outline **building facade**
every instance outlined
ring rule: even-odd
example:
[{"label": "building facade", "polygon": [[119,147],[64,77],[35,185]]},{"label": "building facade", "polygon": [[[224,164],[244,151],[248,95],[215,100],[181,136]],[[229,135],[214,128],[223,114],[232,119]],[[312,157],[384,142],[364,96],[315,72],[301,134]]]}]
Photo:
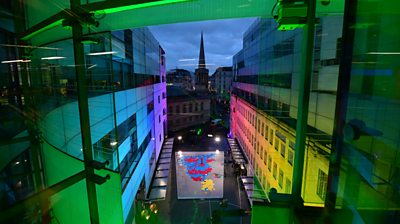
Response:
[{"label": "building facade", "polygon": [[[297,84],[300,73],[300,67],[298,63],[301,59],[301,46],[302,30],[281,32],[277,30],[275,22],[270,19],[257,19],[244,34],[243,41],[243,49],[233,57],[233,67],[234,77],[231,101],[231,130],[246,153],[258,179],[267,193],[273,187],[280,193],[290,193],[292,188],[293,166],[294,159],[296,122],[298,106],[297,100],[299,92]],[[316,29],[316,36],[314,66],[310,104],[308,115],[307,143],[305,157],[305,174],[303,178],[303,189],[302,196],[306,205],[323,206],[325,199],[330,152],[331,148],[330,141],[333,129],[337,82],[338,76],[338,49],[341,39],[340,33],[342,21],[341,17],[321,18],[321,22]]]},{"label": "building facade", "polygon": [[[148,28],[138,28],[90,35],[97,43],[84,46],[85,66],[87,77],[88,126],[92,146],[93,160],[101,163],[105,163],[105,167],[96,173],[98,205],[105,208],[99,216],[104,223],[130,223],[134,220],[137,191],[148,192],[156,164],[167,129],[165,52]],[[49,187],[64,179],[69,178],[84,168],[84,154],[81,127],[83,118],[79,111],[77,79],[75,75],[74,56],[71,38],[48,44],[31,52],[31,57],[29,62],[32,88],[42,88],[43,91],[35,92],[25,102],[27,106],[32,100],[37,111],[34,122],[29,132],[36,130],[41,140],[37,154],[40,159],[41,172],[39,174],[43,181],[43,186]],[[72,223],[78,215],[80,222],[90,223],[88,206],[85,181],[80,181],[71,188],[46,199],[53,216],[62,223]],[[35,161],[31,155],[29,142],[7,146],[19,149],[19,153],[9,153],[3,164],[8,164],[3,170],[27,168]],[[18,199],[20,189],[31,189],[34,176],[28,175],[19,185],[18,189],[10,189],[8,199],[10,205]],[[28,129],[21,130],[16,136],[24,136]],[[34,212],[38,208],[33,206],[26,212]],[[51,59],[53,55],[58,55],[57,59]],[[14,181],[10,175],[9,184]],[[18,72],[24,72],[22,67]],[[11,62],[8,66],[13,66]]]},{"label": "building facade", "polygon": [[194,81],[196,80],[192,80],[192,74],[190,71],[183,69],[173,69],[168,71],[166,76],[167,78],[167,85],[172,86],[172,85],[178,87],[185,89],[187,91],[193,91],[194,89]]},{"label": "building facade", "polygon": [[168,131],[175,132],[186,128],[193,127],[198,125],[202,125],[210,121],[210,98],[198,95],[194,92],[190,92],[186,91],[181,88],[173,86],[168,86],[167,91],[168,99],[167,97],[168,105]]},{"label": "building facade", "polygon": [[231,90],[233,74],[232,71],[232,67],[218,67],[212,76],[213,78],[212,84],[213,88],[215,91],[218,103],[219,102],[225,104],[229,104]]}]

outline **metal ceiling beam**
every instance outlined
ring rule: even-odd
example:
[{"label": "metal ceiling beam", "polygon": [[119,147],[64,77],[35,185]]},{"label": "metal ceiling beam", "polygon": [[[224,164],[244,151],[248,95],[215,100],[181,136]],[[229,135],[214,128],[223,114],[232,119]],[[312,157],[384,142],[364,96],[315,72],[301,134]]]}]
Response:
[{"label": "metal ceiling beam", "polygon": [[28,29],[24,32],[20,34],[18,38],[24,41],[28,40],[34,36],[46,30],[48,30],[52,28],[62,24],[63,19],[67,18],[68,13],[66,13],[68,12],[64,10],[50,17],[35,25]]},{"label": "metal ceiling beam", "polygon": [[[92,151],[91,132],[89,113],[87,79],[85,66],[75,66],[75,73],[77,84],[78,104],[81,135],[82,137],[83,155],[83,159],[86,178],[86,186],[88,197],[88,201],[90,216],[90,220],[92,224],[100,223],[99,216],[96,187],[96,183],[94,182],[95,174],[94,168],[92,167],[93,155]],[[81,42],[83,35],[83,27],[79,20],[72,20],[72,28],[74,55],[75,65],[85,65],[85,53],[83,44]],[[81,10],[80,0],[70,0],[71,10],[74,14],[79,14]]]},{"label": "metal ceiling beam", "polygon": [[304,159],[306,147],[307,127],[311,81],[311,77],[313,70],[313,61],[314,47],[316,15],[316,0],[309,0],[307,6],[308,6],[307,13],[307,22],[303,29],[302,44],[302,55],[303,55],[301,63],[302,69],[299,78],[298,89],[299,89],[297,118],[296,129],[296,133],[295,152],[293,168],[293,176],[292,193],[296,200],[301,198],[303,178],[304,164]]},{"label": "metal ceiling beam", "polygon": [[191,1],[192,0],[157,0],[153,1],[145,0],[136,0],[132,1],[120,0],[114,0],[112,1],[103,1],[91,3],[85,4],[87,5],[82,5],[82,9],[88,12],[92,12],[105,11],[105,13],[112,13],[124,11],[133,9],[153,6],[169,4],[182,2]]},{"label": "metal ceiling beam", "polygon": [[38,204],[42,201],[48,199],[55,194],[75,184],[85,178],[85,171],[82,171],[53,185],[41,191],[22,201],[21,201],[5,210],[1,211],[0,216],[0,223],[6,223],[15,217],[20,215],[29,208]]},{"label": "metal ceiling beam", "polygon": [[[173,0],[161,1],[137,0],[133,1],[119,0],[114,0],[112,1],[100,1],[102,2],[89,3],[85,5],[82,5],[78,8],[82,11],[91,12],[95,12],[108,10],[109,13],[115,11],[123,11],[132,9],[136,4],[136,8],[145,7],[155,5],[160,5],[173,3],[183,1],[189,1],[187,0]],[[63,20],[73,15],[73,13],[68,9],[63,9],[63,10],[52,16],[33,26],[24,32],[19,35],[19,39],[26,41],[38,34],[55,27],[61,25]]]}]

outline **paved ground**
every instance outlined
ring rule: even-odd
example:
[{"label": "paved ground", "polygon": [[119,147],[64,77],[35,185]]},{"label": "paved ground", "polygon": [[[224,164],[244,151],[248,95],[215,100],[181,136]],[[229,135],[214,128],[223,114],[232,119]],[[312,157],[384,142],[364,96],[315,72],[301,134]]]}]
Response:
[{"label": "paved ground", "polygon": [[[243,224],[250,223],[250,216],[243,214],[243,211],[249,210],[249,206],[244,191],[240,189],[238,180],[234,173],[232,166],[227,157],[227,153],[225,153],[225,161],[224,170],[225,174],[224,183],[224,197],[227,201],[227,207],[220,206],[221,200],[192,200],[194,199],[179,200],[177,198],[175,162],[175,156],[173,152],[172,164],[166,200],[157,202],[159,208],[159,212],[157,216],[151,219],[146,223],[175,224],[203,224],[210,223]],[[217,149],[226,152],[229,146],[226,137],[226,132],[223,128],[207,126],[209,127],[203,127],[203,135],[198,137],[195,131],[190,132],[189,130],[185,132],[176,134],[183,136],[181,141],[176,139],[174,145],[174,152],[179,150],[186,151],[213,151]],[[215,139],[207,137],[208,133],[212,133],[214,137],[218,136],[222,139],[218,144]]]}]

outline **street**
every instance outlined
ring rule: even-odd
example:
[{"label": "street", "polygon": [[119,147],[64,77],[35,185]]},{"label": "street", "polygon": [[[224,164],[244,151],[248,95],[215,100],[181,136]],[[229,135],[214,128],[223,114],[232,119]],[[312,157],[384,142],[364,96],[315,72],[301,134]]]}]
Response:
[{"label": "street", "polygon": [[168,184],[166,200],[156,202],[159,208],[159,212],[156,218],[148,220],[147,223],[178,224],[195,224],[218,223],[241,224],[250,223],[250,216],[244,213],[250,209],[244,191],[240,189],[239,183],[229,159],[227,158],[229,146],[226,137],[227,130],[220,126],[214,126],[206,125],[197,129],[190,129],[183,132],[175,133],[175,137],[174,148],[174,152],[183,151],[213,151],[218,150],[224,153],[225,157],[224,168],[224,184],[223,200],[219,199],[213,199],[209,200],[201,199],[193,199],[177,200],[177,190],[175,160],[175,153],[173,153],[171,172]]}]

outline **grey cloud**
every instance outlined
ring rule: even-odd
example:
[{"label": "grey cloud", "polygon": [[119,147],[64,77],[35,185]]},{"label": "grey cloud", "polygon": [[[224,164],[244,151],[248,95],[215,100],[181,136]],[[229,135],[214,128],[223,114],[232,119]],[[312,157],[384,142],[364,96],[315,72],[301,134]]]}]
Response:
[{"label": "grey cloud", "polygon": [[[204,40],[206,61],[211,75],[217,67],[224,66],[232,66],[232,56],[238,52],[242,47],[242,37],[244,33],[254,20],[254,18],[246,18],[244,19],[214,20],[210,21],[184,23],[154,26],[149,28],[166,52],[167,65],[167,69],[170,69],[178,67],[187,69],[193,71],[197,67],[200,41],[200,36],[202,30],[204,34]],[[179,61],[179,59],[194,59],[194,61]]]}]

